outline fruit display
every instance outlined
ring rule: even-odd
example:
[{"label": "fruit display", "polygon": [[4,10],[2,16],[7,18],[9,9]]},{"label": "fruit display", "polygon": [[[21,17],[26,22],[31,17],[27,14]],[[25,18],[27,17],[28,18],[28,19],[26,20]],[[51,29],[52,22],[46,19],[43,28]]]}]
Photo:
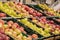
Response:
[{"label": "fruit display", "polygon": [[[56,12],[57,12],[50,8],[47,5],[44,4],[39,4],[38,6],[40,7],[38,9],[42,9],[38,11],[38,10],[36,10],[37,9],[37,6],[34,7],[34,8],[30,7],[28,5],[17,2],[11,2],[11,1],[10,2],[0,2],[0,33],[1,35],[0,35],[1,37],[0,38],[1,40],[10,40],[12,38],[13,40],[38,40],[38,39],[41,40],[41,39],[46,38],[46,37],[49,38],[50,36],[53,36],[54,37],[54,35],[57,35],[60,34],[60,24],[59,24],[55,22],[55,19],[53,20],[53,18],[52,19],[47,19],[52,16],[54,17],[57,16],[57,17],[60,17],[60,14]],[[56,19],[59,22],[60,19]],[[42,14],[45,13],[46,15]],[[43,9],[43,11],[41,11]],[[11,18],[13,19],[11,20]],[[48,15],[46,16],[46,15]],[[9,18],[9,17],[11,17]],[[4,19],[6,19],[4,20]],[[36,8],[36,9],[35,9]],[[40,11],[40,12],[39,11]],[[48,17],[49,16],[49,17]],[[4,18],[5,17],[5,18]],[[2,19],[1,19],[2,18]],[[3,18],[4,18],[4,19]],[[4,37],[3,37],[4,36]]]},{"label": "fruit display", "polygon": [[23,6],[26,11],[27,11],[32,15],[36,17],[37,15],[37,17],[41,17],[42,15],[42,14],[31,8],[25,5],[26,6]]},{"label": "fruit display", "polygon": [[4,4],[0,2],[0,10],[9,15],[13,17],[17,17],[22,18],[20,17],[24,16],[25,18],[26,14],[25,16],[23,15],[21,15],[25,13],[23,13],[19,14],[14,11],[13,8],[12,8],[7,4],[9,3],[4,3]]},{"label": "fruit display", "polygon": [[45,17],[41,17],[41,18],[37,20],[38,19],[33,19],[32,17],[32,22],[33,22],[45,29],[47,30],[45,31],[48,31],[56,35],[56,34],[60,34],[60,30],[58,29],[60,29],[60,25],[56,24],[53,20],[47,20],[47,18]]},{"label": "fruit display", "polygon": [[[30,17],[29,13],[25,10],[23,10],[25,9],[17,4],[19,3],[8,2],[7,4],[15,11],[16,11],[18,15],[21,15],[21,17]],[[21,5],[22,5],[22,4],[21,3]]]},{"label": "fruit display", "polygon": [[39,4],[39,8],[40,6],[43,10],[44,8],[44,13],[49,16],[56,16],[60,17],[60,14],[52,9],[53,8],[49,8],[46,4]]},{"label": "fruit display", "polygon": [[[13,38],[14,40],[32,40],[32,38],[37,39],[38,38],[38,35],[35,34],[29,35],[26,36],[21,33],[27,34],[27,32],[24,30],[24,28],[17,23],[16,23],[12,21],[8,21],[5,25],[5,22],[3,20],[0,20],[0,33],[1,35],[0,35],[2,38],[0,38],[0,39],[4,39],[4,40],[6,39],[7,40],[10,38],[5,36],[5,34]],[[3,36],[4,36],[4,37]],[[5,39],[4,39],[5,38]]]},{"label": "fruit display", "polygon": [[[31,8],[27,6],[20,3],[15,3],[11,2],[3,3],[0,2],[0,4],[3,6],[0,6],[1,9],[0,10],[4,12],[13,17],[20,17],[18,18],[23,17],[30,17],[35,16],[33,17],[38,17],[42,16],[42,14]],[[11,8],[11,6],[12,6],[12,7]],[[5,12],[5,10],[6,10],[6,11]]]},{"label": "fruit display", "polygon": [[39,28],[35,25],[31,23],[25,18],[26,19],[23,19],[19,20],[19,21],[27,26],[33,30],[46,37],[52,35],[47,31],[46,31],[41,28]]},{"label": "fruit display", "polygon": [[19,3],[15,4],[17,3],[14,4],[17,5],[21,7],[31,15],[35,17],[37,16],[38,17],[42,16],[42,14],[38,12],[32,8],[31,8],[26,5]]}]

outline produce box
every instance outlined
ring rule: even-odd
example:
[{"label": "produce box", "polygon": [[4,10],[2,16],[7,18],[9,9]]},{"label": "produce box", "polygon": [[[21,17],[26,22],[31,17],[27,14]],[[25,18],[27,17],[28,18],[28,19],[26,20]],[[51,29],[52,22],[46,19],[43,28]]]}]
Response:
[{"label": "produce box", "polygon": [[[41,38],[45,40],[54,40],[55,39],[56,40],[56,39],[59,39],[60,36],[58,36],[59,34],[54,34],[52,33],[53,36],[49,36],[49,37]],[[28,21],[30,21],[31,23],[36,24],[39,28],[42,28],[45,29],[44,27],[41,26],[41,25],[38,25],[37,23],[32,22],[32,19],[30,17]],[[54,18],[55,17],[47,18],[47,22],[48,20],[53,20],[55,24],[57,24],[60,25],[59,22],[54,21],[52,18]],[[55,18],[57,18],[56,16]],[[52,26],[52,27],[54,27]],[[44,19],[44,18],[43,18]],[[57,26],[58,27],[58,26]],[[47,29],[47,28],[46,28]],[[50,32],[51,33],[51,32]]]},{"label": "produce box", "polygon": [[[4,33],[10,37],[10,40],[19,40],[20,37],[24,37],[21,39],[22,40],[22,39],[26,39],[27,40],[28,35],[20,30],[23,28],[21,25],[19,26],[18,22],[17,22],[17,20],[13,18],[9,19],[7,18],[0,19],[1,22],[0,23],[3,23],[0,28],[2,28],[0,29],[0,33],[2,33],[3,29],[4,28],[4,32],[3,33]],[[24,28],[24,31],[26,32]],[[20,27],[18,28],[18,26]],[[21,29],[18,29],[21,28]],[[13,26],[11,27],[11,26]],[[2,29],[2,31],[1,30]],[[10,30],[8,31],[8,30]],[[12,33],[12,32],[14,32]],[[19,34],[17,35],[17,34]],[[18,37],[18,36],[20,36]],[[12,23],[13,23],[13,24]],[[12,24],[12,25],[11,24]],[[4,26],[4,27],[3,26]],[[17,28],[16,27],[17,27]],[[17,33],[16,32],[17,32]],[[6,40],[7,40],[7,39]]]},{"label": "produce box", "polygon": [[[34,34],[40,35],[39,36],[38,40],[39,39],[47,39],[52,37],[54,36],[45,37],[39,34],[33,30],[27,27],[27,26],[20,22],[18,22],[20,26],[21,24],[25,29],[29,35]],[[30,22],[34,24],[35,25],[37,25],[37,27],[41,27],[39,26],[30,20],[27,20]],[[25,19],[23,18],[15,18],[18,19]],[[5,17],[5,19],[6,19],[6,18]],[[8,17],[8,19],[9,19],[9,18]],[[15,20],[15,22],[16,22],[16,21]]]},{"label": "produce box", "polygon": [[[21,28],[21,25],[24,29],[24,32],[19,33],[21,34],[23,34],[19,36],[21,37],[23,35],[23,39],[26,40],[24,39],[28,40],[28,38],[30,38],[30,39],[29,40],[31,39],[31,40],[34,39],[33,35],[35,35],[35,34],[39,36],[40,37],[42,36],[40,35],[34,31],[27,27],[21,23],[19,22],[15,19],[14,18],[8,19],[8,17],[6,18],[1,19],[5,21],[5,25],[7,21],[9,23],[10,20],[10,22],[13,21],[14,23],[12,26],[15,24],[18,23],[18,26],[19,24]],[[8,29],[7,27],[5,34],[6,34],[15,40],[15,37],[16,39],[17,40],[19,39],[17,38],[14,36],[8,33],[7,29]],[[32,39],[30,37],[29,36],[29,35],[33,37]],[[13,29],[16,29],[14,26]],[[7,26],[6,24],[5,26]],[[11,32],[10,30],[9,32]],[[10,24],[8,24],[8,25],[9,25]],[[15,26],[16,26],[17,25],[15,25]],[[10,28],[11,28],[11,27],[10,26]],[[19,29],[19,28],[18,27],[18,29]],[[21,29],[20,28],[20,30],[21,30]],[[17,31],[17,33],[18,33],[18,32]],[[26,35],[26,33],[27,33],[27,34]],[[15,35],[15,34],[14,33],[14,35]],[[11,40],[12,40],[12,39],[11,38]]]},{"label": "produce box", "polygon": [[[43,31],[44,29],[39,26],[36,24],[29,20],[28,21],[25,21],[25,20],[27,20],[27,19],[21,19],[21,20],[19,20],[20,22],[23,23],[26,27],[30,28],[30,29],[35,31],[35,33],[38,33],[39,35],[42,35],[42,36],[39,36],[39,38],[37,40],[43,40],[43,39],[52,39],[53,40],[55,36],[58,36],[58,34],[55,35],[50,33],[51,34],[50,36],[47,35],[47,36],[45,35],[45,36],[37,31],[39,29],[36,29],[36,28],[41,28],[40,31],[41,32],[41,30],[43,31],[44,34],[44,31]],[[24,23],[23,20],[25,21]],[[27,24],[27,22],[29,23]],[[30,26],[28,26],[30,24]],[[26,22],[26,24],[25,23]],[[34,25],[32,26],[32,25]],[[34,27],[36,27],[34,28]],[[32,27],[31,27],[32,26]],[[34,27],[33,27],[34,26]],[[43,30],[42,29],[43,29]]]},{"label": "produce box", "polygon": [[[24,30],[28,33],[26,34],[22,33],[23,35],[28,37],[28,35],[32,35],[35,34],[39,37],[37,38],[41,38],[39,40],[42,40],[44,37],[43,36],[39,34],[35,31],[31,29],[22,23],[16,20],[17,19],[19,18],[14,19],[16,18],[12,18],[6,17],[7,18],[2,18],[5,22],[12,21],[17,23],[24,28]],[[31,40],[38,40],[38,39],[31,38],[33,39]],[[24,18],[20,18],[18,19],[22,19]]]},{"label": "produce box", "polygon": [[[37,34],[41,39],[42,35],[41,35],[36,32],[32,30],[22,23],[17,21],[16,19],[7,17],[6,18],[2,18],[2,20],[6,21],[4,22],[14,21],[12,22],[17,23],[21,26],[25,28],[24,29],[27,33],[28,34],[21,33],[25,36],[28,37],[28,35]],[[15,38],[9,35],[7,36],[9,36],[14,39]],[[34,40],[34,38],[32,39]]]}]

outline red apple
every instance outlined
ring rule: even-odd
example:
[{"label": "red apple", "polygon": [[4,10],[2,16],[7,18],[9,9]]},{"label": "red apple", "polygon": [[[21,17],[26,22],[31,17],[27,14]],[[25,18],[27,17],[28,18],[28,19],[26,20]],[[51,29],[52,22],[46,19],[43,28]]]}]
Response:
[{"label": "red apple", "polygon": [[21,32],[24,32],[24,28],[22,27],[19,28]]},{"label": "red apple", "polygon": [[33,33],[32,38],[37,39],[38,37],[35,33],[34,35]]},{"label": "red apple", "polygon": [[0,33],[0,40],[9,40],[9,37],[7,35]]},{"label": "red apple", "polygon": [[4,28],[0,28],[0,33],[4,33]]},{"label": "red apple", "polygon": [[10,21],[6,23],[8,24],[8,26],[10,27],[14,24],[12,23],[14,22]]},{"label": "red apple", "polygon": [[36,15],[38,16],[42,16],[42,14],[38,12]]},{"label": "red apple", "polygon": [[29,11],[30,14],[34,14],[33,13],[32,9],[31,11]]},{"label": "red apple", "polygon": [[25,10],[27,10],[28,12],[29,8],[28,6],[27,6],[25,6]]},{"label": "red apple", "polygon": [[35,18],[36,14],[36,13],[32,13],[32,14]]}]

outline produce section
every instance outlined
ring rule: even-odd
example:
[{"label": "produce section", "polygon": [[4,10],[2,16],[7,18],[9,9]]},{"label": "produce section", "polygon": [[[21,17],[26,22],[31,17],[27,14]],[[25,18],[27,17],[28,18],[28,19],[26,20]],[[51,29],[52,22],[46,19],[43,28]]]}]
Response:
[{"label": "produce section", "polygon": [[[30,6],[25,4],[20,3],[18,2],[19,3],[15,2],[3,2],[5,3],[1,2],[0,3],[0,32],[1,36],[0,40],[8,40],[12,39],[13,40],[43,40],[41,39],[45,40],[43,39],[46,38],[54,37],[53,38],[53,40],[55,36],[59,36],[60,34],[60,23],[59,25],[60,21],[60,17],[59,19],[60,15],[60,14],[55,11],[47,6],[46,4],[32,5],[32,7],[30,7],[31,5]],[[34,6],[35,6],[35,7],[34,8]],[[56,18],[57,17],[59,18]],[[10,19],[9,20],[9,18],[10,18]],[[3,36],[4,36],[4,37],[3,38]],[[47,40],[48,40],[49,39],[47,39]],[[51,38],[51,39],[52,39],[52,38]]]},{"label": "produce section", "polygon": [[39,4],[39,8],[40,6],[43,10],[44,8],[44,10],[46,13],[45,14],[49,16],[56,16],[60,17],[60,14],[52,9],[53,8],[49,8],[46,4]]},{"label": "produce section", "polygon": [[35,19],[30,20],[35,23],[45,29],[47,29],[45,30],[54,34],[60,34],[59,28],[60,30],[60,25],[57,25],[56,22],[55,24],[53,20],[49,20],[45,17],[41,17],[39,20]]}]

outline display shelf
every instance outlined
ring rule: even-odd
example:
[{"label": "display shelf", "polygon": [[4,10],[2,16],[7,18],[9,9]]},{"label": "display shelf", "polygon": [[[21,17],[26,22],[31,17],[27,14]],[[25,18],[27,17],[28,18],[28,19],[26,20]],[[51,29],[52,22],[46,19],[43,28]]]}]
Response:
[{"label": "display shelf", "polygon": [[[59,22],[55,19],[60,19],[59,16],[54,15],[50,16],[46,14],[48,10],[49,12],[49,10],[48,8],[46,12],[46,9],[44,7],[40,7],[40,5],[34,5],[28,4],[24,4],[13,2],[3,2],[5,3],[1,2],[0,3],[0,18],[2,21],[3,19],[6,25],[8,23],[6,22],[13,21],[13,23],[17,23],[18,25],[23,27],[24,28],[24,32],[21,32],[22,35],[19,36],[23,36],[23,40],[26,40],[24,39],[29,40],[30,40],[29,37],[31,37],[31,40],[46,40],[44,39],[49,40],[50,39],[55,40],[55,37],[60,36],[60,30],[59,32],[60,28],[60,22]],[[8,36],[10,36],[15,39],[17,37],[12,36],[8,34]],[[17,39],[16,40],[18,40],[19,39],[20,40],[19,38]],[[50,11],[52,11],[51,9]],[[13,28],[15,28],[14,26]],[[46,7],[46,6],[45,5],[45,7]],[[56,12],[55,11],[55,13],[56,13]],[[53,14],[54,14],[54,13],[53,12]],[[58,15],[58,14],[57,13],[57,15]],[[16,26],[16,25],[15,24],[15,26]],[[16,29],[17,29],[17,28],[16,27]],[[21,30],[20,29],[20,31],[21,31]],[[7,34],[7,33],[6,32],[6,34]],[[36,37],[35,38],[35,36],[36,36]]]},{"label": "display shelf", "polygon": [[[1,19],[5,21],[5,24],[10,21],[12,21],[16,23],[18,23],[16,19],[12,18],[8,19],[8,17],[4,19]],[[12,35],[14,34],[11,35],[7,33],[9,32],[5,32],[5,34],[11,37],[15,40],[14,36]],[[27,37],[28,35],[22,32],[21,34],[22,34]],[[8,27],[6,30],[7,31]],[[15,27],[15,29],[16,29],[16,28]],[[11,32],[12,32],[12,31],[11,30]],[[11,40],[12,40],[12,39],[11,38]]]}]

